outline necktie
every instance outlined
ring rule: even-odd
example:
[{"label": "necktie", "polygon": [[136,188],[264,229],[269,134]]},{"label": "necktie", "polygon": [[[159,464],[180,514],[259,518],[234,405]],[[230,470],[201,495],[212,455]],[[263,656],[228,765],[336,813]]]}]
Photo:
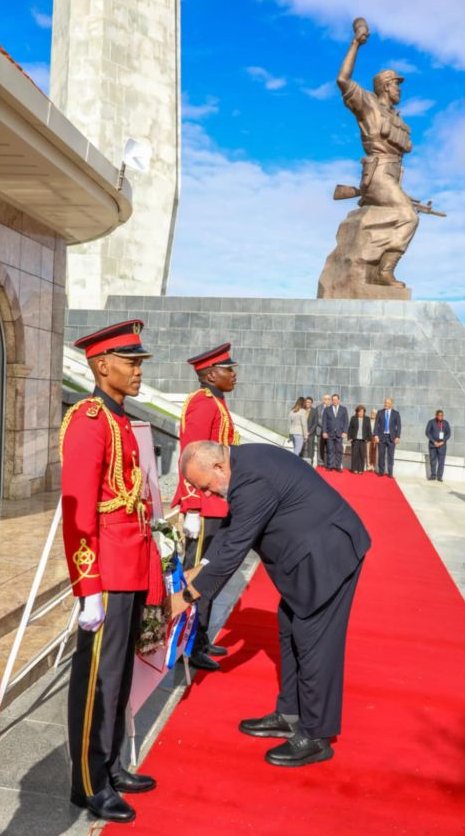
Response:
[{"label": "necktie", "polygon": [[389,427],[390,411],[386,410],[385,413],[385,433],[389,433]]}]

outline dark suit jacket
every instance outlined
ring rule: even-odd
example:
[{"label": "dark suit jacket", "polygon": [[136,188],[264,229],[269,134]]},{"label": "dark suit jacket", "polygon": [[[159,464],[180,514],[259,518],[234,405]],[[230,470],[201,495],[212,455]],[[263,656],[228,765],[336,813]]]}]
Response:
[{"label": "dark suit jacket", "polygon": [[336,417],[334,414],[333,406],[331,405],[325,408],[323,413],[322,428],[322,433],[328,433],[329,437],[336,438],[341,437],[343,433],[347,433],[349,422],[347,408],[340,403]]},{"label": "dark suit jacket", "polygon": [[451,430],[449,422],[445,420],[442,421],[442,427],[444,434],[444,438],[440,440],[439,435],[440,429],[438,423],[435,419],[430,419],[427,425],[425,433],[428,438],[430,446],[434,446],[434,442],[442,440],[446,443],[449,439],[451,435]]},{"label": "dark suit jacket", "polygon": [[[399,412],[391,408],[391,411],[389,425],[389,435],[392,442],[396,438],[400,438],[401,434],[401,420]],[[385,408],[378,411],[375,422],[375,430],[374,435],[382,439],[385,433]]]},{"label": "dark suit jacket", "polygon": [[308,434],[313,436],[316,432],[318,423],[318,414],[316,408],[312,407],[308,412],[307,421]]},{"label": "dark suit jacket", "polygon": [[[358,428],[358,418],[355,414],[350,418],[348,433],[348,437],[351,441],[357,438]],[[371,440],[372,436],[371,425],[369,417],[365,415],[363,419],[362,432],[364,442]]]},{"label": "dark suit jacket", "polygon": [[360,519],[344,499],[301,459],[278,447],[264,444],[248,444],[229,448],[232,474],[227,498],[231,513],[203,556],[210,561],[195,578],[193,585],[201,594],[210,598],[237,569],[251,548],[259,554],[270,577],[287,603],[299,617],[307,617],[329,599],[356,568],[370,546],[370,538]]}]

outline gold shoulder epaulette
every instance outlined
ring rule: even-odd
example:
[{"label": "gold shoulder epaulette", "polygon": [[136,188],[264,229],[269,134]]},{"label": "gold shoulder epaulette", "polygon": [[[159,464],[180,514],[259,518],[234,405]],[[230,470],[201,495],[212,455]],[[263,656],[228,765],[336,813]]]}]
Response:
[{"label": "gold shoulder epaulette", "polygon": [[103,405],[103,401],[97,398],[92,401],[89,407],[86,412],[86,417],[93,418],[97,417]]},{"label": "gold shoulder epaulette", "polygon": [[101,398],[89,397],[78,401],[67,410],[62,422],[59,435],[59,439],[60,457],[62,462],[63,444],[65,435],[73,416],[84,404],[88,403],[89,406],[85,414],[89,417],[95,418],[98,414],[103,405],[103,401]]},{"label": "gold shoulder epaulette", "polygon": [[189,394],[186,398],[183,405],[180,418],[181,430],[183,432],[185,431],[185,427],[186,417],[187,410],[191,402],[195,397],[201,393],[208,393],[209,396],[212,396],[211,392],[210,392],[202,387]]}]

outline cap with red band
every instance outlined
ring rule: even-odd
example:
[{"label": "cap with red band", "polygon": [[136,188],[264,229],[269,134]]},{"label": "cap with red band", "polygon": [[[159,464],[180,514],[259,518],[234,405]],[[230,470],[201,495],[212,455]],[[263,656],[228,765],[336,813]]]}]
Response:
[{"label": "cap with red band", "polygon": [[187,362],[193,366],[196,371],[198,371],[215,366],[234,366],[238,364],[231,358],[229,351],[230,351],[231,343],[224,343],[217,347],[188,359]]},{"label": "cap with red band", "polygon": [[142,320],[136,319],[112,325],[79,339],[74,342],[75,347],[85,350],[87,360],[98,355],[113,353],[118,356],[129,358],[133,357],[144,358],[152,357],[151,353],[146,351],[142,345],[140,334],[144,326]]}]

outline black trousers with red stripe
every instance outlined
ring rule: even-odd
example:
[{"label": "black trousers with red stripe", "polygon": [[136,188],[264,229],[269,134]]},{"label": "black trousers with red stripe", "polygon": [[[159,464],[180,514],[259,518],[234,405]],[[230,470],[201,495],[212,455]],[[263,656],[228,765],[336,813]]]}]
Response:
[{"label": "black trousers with red stripe", "polygon": [[[213,538],[221,526],[223,521],[222,517],[201,517],[201,531],[198,539],[193,539],[187,538],[186,542],[184,562],[183,565],[184,569],[188,569],[196,567],[207,550]],[[213,599],[208,599],[201,597],[197,602],[199,618],[198,627],[193,650],[194,653],[206,649],[209,643],[207,631],[209,624],[213,602]]]},{"label": "black trousers with red stripe", "polygon": [[108,786],[111,774],[116,775],[120,768],[120,752],[125,732],[125,712],[131,689],[136,641],[141,619],[146,592],[104,592],[103,596],[106,613],[105,621],[96,633],[85,631],[78,627],[77,647],[72,660],[68,706],[68,722],[70,753],[72,764],[72,791],[80,796],[92,796]]}]

